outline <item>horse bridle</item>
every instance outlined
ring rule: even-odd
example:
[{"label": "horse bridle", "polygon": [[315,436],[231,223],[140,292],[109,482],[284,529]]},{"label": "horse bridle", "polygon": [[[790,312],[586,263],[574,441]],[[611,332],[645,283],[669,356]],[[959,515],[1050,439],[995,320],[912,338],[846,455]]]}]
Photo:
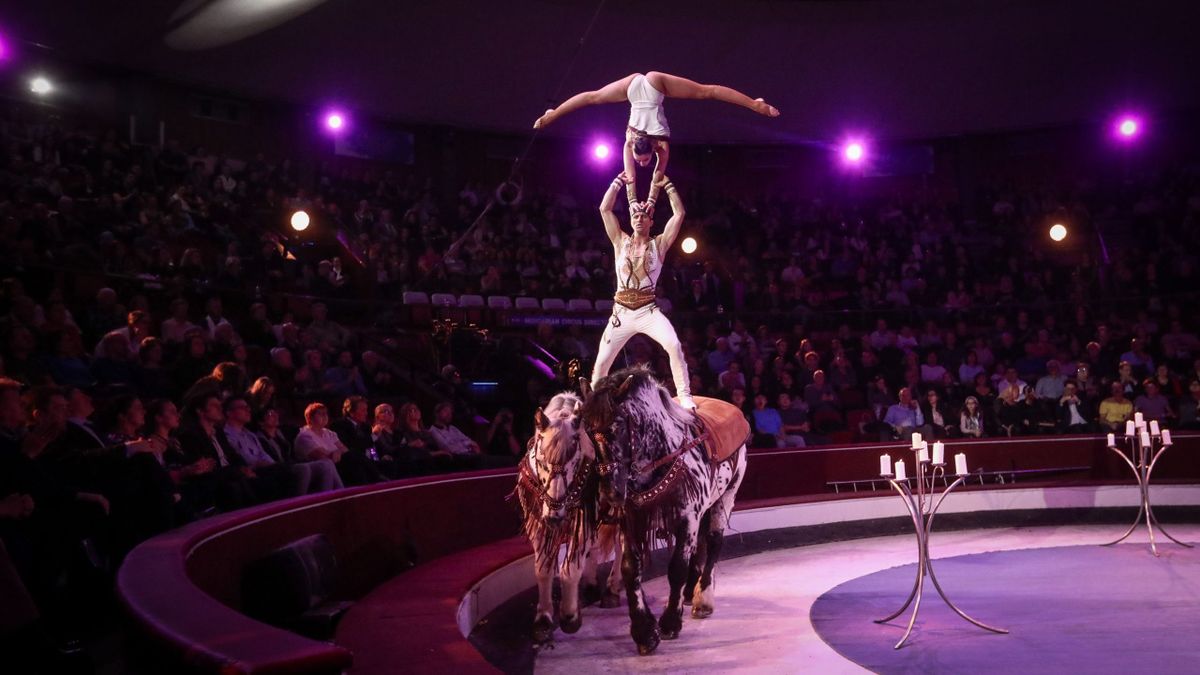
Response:
[{"label": "horse bridle", "polygon": [[[521,462],[520,481],[536,495],[540,502],[555,510],[572,510],[578,506],[594,467],[595,462],[583,458],[568,484],[563,499],[555,499],[550,496],[547,489],[542,485],[540,480],[529,467],[529,462]],[[538,466],[549,470],[549,483],[560,476],[567,481],[567,463],[552,463],[540,459],[540,433],[531,444],[530,455]],[[574,447],[573,458],[579,451],[579,439],[577,434],[573,441]]]}]

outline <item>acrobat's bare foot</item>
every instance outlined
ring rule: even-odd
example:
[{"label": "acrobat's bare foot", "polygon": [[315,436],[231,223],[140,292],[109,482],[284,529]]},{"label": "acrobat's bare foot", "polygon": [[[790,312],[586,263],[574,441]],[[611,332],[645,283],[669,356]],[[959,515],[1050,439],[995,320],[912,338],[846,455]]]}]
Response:
[{"label": "acrobat's bare foot", "polygon": [[555,117],[554,113],[554,109],[547,109],[543,115],[534,123],[533,127],[535,130],[543,128],[553,122]]},{"label": "acrobat's bare foot", "polygon": [[758,105],[756,106],[755,111],[763,115],[770,117],[776,117],[780,116],[780,111],[776,108],[766,103],[762,98],[754,99]]}]

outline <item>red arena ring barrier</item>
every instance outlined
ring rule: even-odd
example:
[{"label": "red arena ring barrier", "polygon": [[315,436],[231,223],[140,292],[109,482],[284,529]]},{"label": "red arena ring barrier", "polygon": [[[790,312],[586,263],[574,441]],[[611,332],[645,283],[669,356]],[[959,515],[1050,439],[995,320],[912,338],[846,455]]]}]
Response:
[{"label": "red arena ring barrier", "polygon": [[[401,655],[407,672],[495,672],[464,637],[472,618],[482,617],[500,598],[481,597],[481,581],[528,555],[528,544],[518,537],[517,509],[503,500],[514,485],[514,471],[500,470],[405,480],[278,502],[205,520],[147,541],[128,556],[118,575],[118,593],[156,665],[202,672],[241,673],[287,673],[387,672],[389,655]],[[249,563],[294,540],[320,532],[333,544],[346,585],[340,593],[360,600],[338,628],[337,644],[312,640],[253,620],[239,611],[242,573]],[[743,518],[763,519],[762,512],[785,504],[822,503],[829,505],[819,518],[826,522],[860,519],[868,512],[854,507],[884,494],[864,486],[834,495],[831,483],[869,478],[878,471],[878,455],[889,451],[897,457],[899,443],[751,451],[747,475],[739,496]],[[1038,472],[1069,487],[1131,482],[1125,468],[1097,436],[1054,437],[955,441],[970,454],[973,469]],[[1177,435],[1175,449],[1165,453],[1155,473],[1155,482],[1200,482],[1200,435]],[[1005,487],[1015,494],[1027,485]],[[411,559],[419,564],[404,572]]]}]

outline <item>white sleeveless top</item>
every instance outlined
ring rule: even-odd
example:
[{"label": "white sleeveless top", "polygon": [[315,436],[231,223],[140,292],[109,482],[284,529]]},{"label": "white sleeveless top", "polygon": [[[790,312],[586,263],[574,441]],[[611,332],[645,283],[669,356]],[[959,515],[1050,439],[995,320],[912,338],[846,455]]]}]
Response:
[{"label": "white sleeveless top", "polygon": [[[645,289],[651,289],[655,288],[663,267],[663,262],[657,248],[657,238],[651,238],[646,250],[644,259],[630,259],[626,253],[633,237],[624,235],[615,260],[617,283],[618,290]],[[635,282],[633,271],[634,264],[638,265],[642,277],[639,282]]]},{"label": "white sleeveless top", "polygon": [[630,107],[629,127],[651,136],[670,137],[670,132],[662,105],[665,95],[654,88],[644,75],[640,74],[635,76],[628,86],[627,95]]}]

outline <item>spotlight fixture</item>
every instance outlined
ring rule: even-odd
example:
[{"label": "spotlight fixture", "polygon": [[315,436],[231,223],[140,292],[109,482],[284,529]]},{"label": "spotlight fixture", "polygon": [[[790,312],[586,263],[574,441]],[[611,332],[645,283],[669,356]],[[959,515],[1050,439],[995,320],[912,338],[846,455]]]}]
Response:
[{"label": "spotlight fixture", "polygon": [[45,96],[52,92],[54,88],[51,82],[48,78],[39,75],[32,78],[29,83],[29,87],[31,92],[39,96]]},{"label": "spotlight fixture", "polygon": [[290,222],[291,227],[297,232],[303,232],[310,226],[310,216],[303,210],[297,210],[291,215]]}]

